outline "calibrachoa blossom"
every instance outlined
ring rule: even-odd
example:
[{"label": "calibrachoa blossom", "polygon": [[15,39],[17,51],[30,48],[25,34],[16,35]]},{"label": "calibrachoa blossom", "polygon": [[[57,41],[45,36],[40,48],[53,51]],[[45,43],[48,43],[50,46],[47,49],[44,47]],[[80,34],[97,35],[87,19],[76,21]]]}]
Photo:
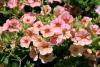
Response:
[{"label": "calibrachoa blossom", "polygon": [[51,26],[53,29],[54,33],[58,34],[62,34],[62,32],[63,28],[62,30],[64,22],[60,17],[58,18],[54,19],[56,20],[51,21],[50,27]]},{"label": "calibrachoa blossom", "polygon": [[9,0],[8,2],[8,6],[9,8],[13,8],[17,7],[18,0]]},{"label": "calibrachoa blossom", "polygon": [[56,1],[60,3],[63,1],[61,0],[47,0],[51,3],[54,3],[52,2]]},{"label": "calibrachoa blossom", "polygon": [[29,48],[30,43],[31,41],[29,36],[25,36],[20,39],[20,43],[21,47],[28,48]]},{"label": "calibrachoa blossom", "polygon": [[71,45],[69,49],[69,51],[70,51],[72,56],[77,57],[78,56],[82,56],[83,51],[83,47],[80,45]]},{"label": "calibrachoa blossom", "polygon": [[92,18],[84,16],[82,19],[82,24],[86,27],[88,24],[92,19]]},{"label": "calibrachoa blossom", "polygon": [[[94,19],[93,16],[95,15],[90,15],[91,13],[90,11],[89,15],[85,14],[87,16],[83,16],[84,12],[77,6],[70,5],[69,1],[61,0],[0,0],[0,15],[1,19],[0,20],[0,24],[2,24],[2,21],[5,22],[3,25],[0,25],[0,56],[2,61],[1,64],[8,65],[9,67],[9,63],[8,62],[11,61],[12,65],[15,64],[19,67],[25,66],[29,66],[34,67],[32,66],[39,67],[40,65],[41,63],[46,64],[46,63],[51,62],[54,60],[53,64],[54,66],[52,67],[57,67],[54,65],[55,61],[59,63],[63,64],[63,60],[68,60],[70,64],[72,59],[73,62],[73,56],[74,58],[75,59],[82,58],[82,60],[84,63],[83,59],[87,59],[86,62],[90,61],[88,62],[89,66],[92,67],[95,65],[95,67],[97,67],[98,63],[100,56],[100,49],[99,51],[100,44],[99,39],[100,41],[100,24],[99,26],[100,5],[98,6],[97,6],[96,10],[95,10],[98,15],[97,16],[96,14]],[[76,62],[75,64],[71,65],[74,67],[74,65],[77,66]],[[82,16],[77,16],[80,14],[82,14]],[[15,60],[19,62],[17,64],[15,61]],[[88,10],[91,11],[92,7]],[[25,64],[24,66],[23,62],[24,60]],[[34,62],[32,62],[30,61],[33,60]],[[19,53],[16,51],[20,51]],[[58,66],[59,67],[59,64],[57,64]],[[87,12],[89,11],[87,10],[86,10]],[[7,59],[7,62],[4,62],[6,61]],[[38,62],[34,63],[36,61]],[[67,67],[66,64],[65,67]],[[60,5],[57,4],[59,3]],[[30,59],[29,57],[30,55]],[[14,58],[14,62],[13,60]]]},{"label": "calibrachoa blossom", "polygon": [[43,37],[48,37],[53,36],[54,33],[52,27],[50,25],[46,25],[42,27],[40,32],[42,33]]},{"label": "calibrachoa blossom", "polygon": [[54,8],[54,15],[57,17],[61,15],[65,10],[64,7],[60,6],[56,6],[58,7]]},{"label": "calibrachoa blossom", "polygon": [[73,18],[72,15],[68,14],[70,13],[66,11],[64,12],[63,12],[61,17],[65,22],[67,24],[71,24],[73,22]]},{"label": "calibrachoa blossom", "polygon": [[36,19],[36,18],[33,14],[29,13],[25,14],[24,14],[23,18],[22,16],[23,20],[23,23],[29,24],[33,24]]},{"label": "calibrachoa blossom", "polygon": [[42,21],[37,21],[37,22],[33,24],[35,25],[33,25],[35,29],[36,30],[40,31],[42,29],[43,25]]},{"label": "calibrachoa blossom", "polygon": [[48,15],[51,11],[51,7],[49,5],[45,5],[42,7],[41,14],[42,15]]},{"label": "calibrachoa blossom", "polygon": [[34,7],[42,5],[41,4],[41,0],[28,0],[29,3],[31,7]]},{"label": "calibrachoa blossom", "polygon": [[97,6],[96,10],[95,10],[97,14],[99,14],[100,16],[100,5],[98,6]]},{"label": "calibrachoa blossom", "polygon": [[94,24],[90,25],[90,27],[91,31],[97,34],[98,35],[100,35],[100,27],[98,25]]},{"label": "calibrachoa blossom", "polygon": [[39,44],[43,44],[40,46],[36,48],[39,50],[39,51],[41,55],[45,55],[53,52],[52,44],[48,42],[42,42]]},{"label": "calibrachoa blossom", "polygon": [[74,41],[74,42],[78,43],[78,44],[83,46],[88,45],[92,43],[91,36],[88,31],[84,29],[79,29],[81,30],[77,33],[76,34],[74,38],[75,38]]},{"label": "calibrachoa blossom", "polygon": [[50,36],[50,41],[52,44],[59,45],[63,42],[63,35],[59,34],[54,34],[51,38]]},{"label": "calibrachoa blossom", "polygon": [[4,22],[3,29],[5,31],[9,30],[7,31],[11,32],[18,32],[22,30],[22,24],[16,19],[9,19],[5,21],[7,22],[5,24]]}]

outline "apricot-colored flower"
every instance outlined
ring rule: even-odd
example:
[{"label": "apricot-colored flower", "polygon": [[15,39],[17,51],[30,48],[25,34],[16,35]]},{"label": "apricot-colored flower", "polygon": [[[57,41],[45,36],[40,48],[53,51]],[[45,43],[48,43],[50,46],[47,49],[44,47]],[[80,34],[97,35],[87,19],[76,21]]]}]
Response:
[{"label": "apricot-colored flower", "polygon": [[50,25],[46,25],[42,27],[40,32],[42,33],[43,37],[48,37],[53,36],[54,33],[52,27]]},{"label": "apricot-colored flower", "polygon": [[59,45],[63,42],[63,35],[59,34],[54,34],[51,38],[50,36],[50,41],[52,44]]},{"label": "apricot-colored flower", "polygon": [[100,35],[100,27],[98,25],[94,24],[90,25],[90,27],[91,31],[97,34],[98,35]]},{"label": "apricot-colored flower", "polygon": [[66,24],[71,24],[73,21],[73,16],[68,13],[70,12],[64,11],[61,16],[61,17],[64,21]]},{"label": "apricot-colored flower", "polygon": [[45,5],[42,7],[41,14],[42,15],[48,15],[51,11],[51,7],[49,5]]},{"label": "apricot-colored flower", "polygon": [[28,0],[29,3],[31,7],[34,7],[42,5],[41,4],[41,0]]},{"label": "apricot-colored flower", "polygon": [[83,51],[83,47],[80,45],[71,45],[69,49],[69,50],[71,53],[71,54],[73,57],[82,56]]},{"label": "apricot-colored flower", "polygon": [[20,39],[20,43],[21,47],[29,48],[30,43],[31,41],[29,36],[25,36]]},{"label": "apricot-colored flower", "polygon": [[52,49],[51,43],[47,42],[41,42],[40,44],[42,45],[36,48],[39,50],[40,54],[41,55],[45,55],[53,52],[53,47]]},{"label": "apricot-colored flower", "polygon": [[87,30],[83,29],[79,29],[81,30],[76,34],[75,35],[74,39],[73,37],[75,43],[76,41],[78,44],[83,46],[88,45],[92,43],[91,35],[90,34]]},{"label": "apricot-colored flower", "polygon": [[55,1],[61,3],[63,1],[61,0],[47,0],[51,3],[53,3]]},{"label": "apricot-colored flower", "polygon": [[36,19],[37,18],[33,15],[29,13],[25,14],[24,15],[22,21],[23,19],[23,23],[29,24],[33,24]]},{"label": "apricot-colored flower", "polygon": [[65,10],[64,7],[60,6],[56,6],[58,7],[54,8],[54,15],[57,17],[61,15]]},{"label": "apricot-colored flower", "polygon": [[12,20],[8,19],[6,22],[5,24],[4,22],[3,29],[4,31],[8,30],[10,32],[18,32],[22,30],[22,24],[16,19],[10,19]]},{"label": "apricot-colored flower", "polygon": [[51,26],[53,29],[54,33],[58,34],[62,34],[62,29],[64,22],[61,18],[56,18],[55,20],[51,21]]},{"label": "apricot-colored flower", "polygon": [[92,19],[92,18],[84,16],[82,19],[82,24],[86,27],[88,24]]},{"label": "apricot-colored flower", "polygon": [[43,25],[41,21],[36,21],[38,22],[34,23],[34,27],[36,31],[37,30],[40,31],[43,26]]},{"label": "apricot-colored flower", "polygon": [[8,3],[8,7],[11,8],[15,8],[17,6],[18,0],[9,0]]},{"label": "apricot-colored flower", "polygon": [[41,55],[38,57],[42,60],[40,61],[45,64],[46,63],[53,61],[54,58],[53,53],[49,53],[51,54]]}]

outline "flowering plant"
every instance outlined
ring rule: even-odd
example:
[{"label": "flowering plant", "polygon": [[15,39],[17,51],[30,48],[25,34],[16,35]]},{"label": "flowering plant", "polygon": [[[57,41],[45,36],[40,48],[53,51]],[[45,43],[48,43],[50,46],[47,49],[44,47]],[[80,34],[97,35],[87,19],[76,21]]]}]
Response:
[{"label": "flowering plant", "polygon": [[[43,66],[44,67],[50,65],[50,67],[62,67],[60,66],[67,67],[80,67],[82,64],[82,67],[86,67],[85,66],[86,63],[87,67],[99,67],[100,53],[100,26],[98,22],[99,22],[100,16],[99,18],[100,12],[100,6],[96,7],[94,12],[98,14],[98,17],[94,18],[92,17],[84,16],[72,17],[70,9],[74,6],[64,7],[66,6],[65,2],[62,0],[17,0],[1,0],[0,3],[0,14],[1,14],[6,17],[4,22],[0,27],[0,63],[1,67],[39,67]],[[56,2],[60,4],[54,7],[51,5],[55,3]],[[65,5],[61,5],[64,3]]]}]

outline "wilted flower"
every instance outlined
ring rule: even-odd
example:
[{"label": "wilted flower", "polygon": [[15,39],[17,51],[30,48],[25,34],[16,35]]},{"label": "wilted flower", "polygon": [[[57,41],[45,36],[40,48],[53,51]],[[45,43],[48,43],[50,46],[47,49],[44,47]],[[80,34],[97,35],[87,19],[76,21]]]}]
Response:
[{"label": "wilted flower", "polygon": [[3,28],[4,31],[8,30],[10,32],[18,32],[22,30],[22,24],[16,19],[10,19],[6,20],[6,23],[4,23]]},{"label": "wilted flower", "polygon": [[92,55],[92,50],[88,48],[85,48],[83,52],[83,55],[87,58],[91,57]]},{"label": "wilted flower", "polygon": [[42,5],[41,4],[41,0],[28,0],[29,3],[31,7],[34,7]]},{"label": "wilted flower", "polygon": [[40,58],[42,63],[47,63],[53,61],[54,58],[53,53],[49,53],[51,54],[41,55],[38,57]]},{"label": "wilted flower", "polygon": [[32,61],[37,61],[38,59],[38,51],[36,47],[32,46],[30,49],[30,53],[29,54],[32,59],[34,60]]},{"label": "wilted flower", "polygon": [[8,3],[8,7],[11,8],[15,8],[17,6],[18,0],[9,0]]},{"label": "wilted flower", "polygon": [[51,7],[49,5],[45,5],[42,7],[41,14],[42,15],[48,15],[51,11]]},{"label": "wilted flower", "polygon": [[73,57],[82,56],[83,51],[83,47],[80,45],[71,45],[69,49],[69,50],[71,53],[71,54]]},{"label": "wilted flower", "polygon": [[100,51],[99,49],[96,53],[96,57],[100,58]]},{"label": "wilted flower", "polygon": [[25,36],[20,39],[20,43],[21,47],[29,48],[30,43],[31,41],[29,36]]}]

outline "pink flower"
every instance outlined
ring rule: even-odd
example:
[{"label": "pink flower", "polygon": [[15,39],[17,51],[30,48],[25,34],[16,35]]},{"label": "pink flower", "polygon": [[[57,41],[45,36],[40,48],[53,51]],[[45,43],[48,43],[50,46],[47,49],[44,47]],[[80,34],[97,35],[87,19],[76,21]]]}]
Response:
[{"label": "pink flower", "polygon": [[64,7],[60,6],[56,6],[58,7],[54,8],[54,15],[57,17],[61,15],[65,10]]},{"label": "pink flower", "polygon": [[63,20],[64,20],[66,24],[71,24],[73,22],[73,18],[72,15],[68,14],[70,13],[66,11],[64,12],[63,12],[62,16],[61,16]]},{"label": "pink flower", "polygon": [[43,26],[40,32],[42,33],[43,37],[48,37],[53,36],[54,33],[53,30],[50,25],[47,25]]},{"label": "pink flower", "polygon": [[39,50],[40,54],[40,55],[44,55],[49,54],[53,52],[53,47],[52,49],[51,43],[47,42],[41,42],[42,45],[36,48]]},{"label": "pink flower", "polygon": [[97,14],[99,14],[100,16],[100,5],[98,6],[97,6],[96,10],[95,10]]},{"label": "pink flower", "polygon": [[47,0],[51,3],[54,3],[52,2],[56,1],[60,3],[63,1],[61,0]]},{"label": "pink flower", "polygon": [[8,3],[8,7],[11,8],[15,8],[17,6],[18,0],[9,0]]},{"label": "pink flower", "polygon": [[54,44],[60,45],[63,41],[63,35],[54,34],[51,38],[50,36],[50,41],[53,45]]},{"label": "pink flower", "polygon": [[23,19],[23,23],[29,24],[33,24],[36,19],[36,17],[30,13],[26,13],[28,14],[24,14]]},{"label": "pink flower", "polygon": [[82,19],[82,24],[86,27],[88,24],[92,19],[92,18],[84,16]]},{"label": "pink flower", "polygon": [[54,33],[58,34],[62,34],[62,29],[64,22],[61,18],[56,18],[55,20],[51,21],[51,26],[53,29]]},{"label": "pink flower", "polygon": [[45,5],[42,7],[41,14],[42,15],[48,15],[51,11],[51,7],[49,5]]},{"label": "pink flower", "polygon": [[71,32],[69,31],[64,31],[63,34],[63,39],[68,39],[72,37]]},{"label": "pink flower", "polygon": [[76,32],[74,39],[75,37],[74,42],[78,43],[78,44],[83,46],[88,45],[92,43],[91,36],[88,31],[84,29],[80,29],[80,30],[77,34]]},{"label": "pink flower", "polygon": [[15,19],[10,19],[12,20],[8,19],[6,22],[5,24],[4,22],[3,29],[4,31],[8,30],[10,32],[18,32],[22,30],[22,25],[19,21]]},{"label": "pink flower", "polygon": [[31,7],[34,7],[42,5],[41,4],[41,0],[28,0],[29,3]]},{"label": "pink flower", "polygon": [[20,39],[20,43],[21,47],[29,48],[30,43],[31,41],[29,36],[25,36]]},{"label": "pink flower", "polygon": [[20,4],[19,7],[20,12],[22,10],[23,10],[25,5],[24,4]]},{"label": "pink flower", "polygon": [[100,29],[98,25],[94,24],[90,25],[90,27],[91,31],[97,34],[98,35],[100,35]]},{"label": "pink flower", "polygon": [[34,27],[36,31],[37,30],[40,31],[43,26],[43,25],[41,21],[36,21],[38,22],[34,23]]}]

